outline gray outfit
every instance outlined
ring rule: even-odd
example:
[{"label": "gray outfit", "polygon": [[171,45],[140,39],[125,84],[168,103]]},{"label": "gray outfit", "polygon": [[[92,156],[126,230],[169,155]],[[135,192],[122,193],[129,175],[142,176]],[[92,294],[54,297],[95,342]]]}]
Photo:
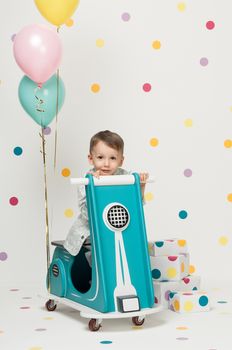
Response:
[{"label": "gray outfit", "polygon": [[[66,239],[64,243],[64,247],[70,254],[74,256],[78,254],[83,244],[90,250],[86,253],[86,257],[91,266],[91,253],[90,232],[89,228],[88,215],[86,199],[85,188],[84,186],[78,186],[78,190],[79,206],[80,212],[77,218],[74,222],[69,231]],[[127,175],[132,173],[120,168],[118,168],[114,175]]]}]

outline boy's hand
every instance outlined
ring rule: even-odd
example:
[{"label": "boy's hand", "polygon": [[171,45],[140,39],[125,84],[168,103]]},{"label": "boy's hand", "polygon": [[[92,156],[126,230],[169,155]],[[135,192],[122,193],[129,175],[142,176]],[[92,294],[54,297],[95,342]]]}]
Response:
[{"label": "boy's hand", "polygon": [[149,174],[147,173],[141,173],[139,174],[140,178],[140,181],[141,185],[145,186],[146,183],[148,178],[149,178]]},{"label": "boy's hand", "polygon": [[90,174],[99,179],[100,177],[100,170],[96,170],[98,171],[93,172],[95,171],[89,171],[88,174]]}]

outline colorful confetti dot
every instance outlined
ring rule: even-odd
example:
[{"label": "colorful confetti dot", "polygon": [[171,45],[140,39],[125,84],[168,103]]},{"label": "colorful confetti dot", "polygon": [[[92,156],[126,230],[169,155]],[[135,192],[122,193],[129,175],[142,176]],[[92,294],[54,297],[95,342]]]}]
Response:
[{"label": "colorful confetti dot", "polygon": [[101,343],[99,344],[110,344],[113,342],[109,340],[104,340],[99,342]]},{"label": "colorful confetti dot", "polygon": [[187,127],[192,127],[193,126],[193,122],[192,119],[188,118],[189,119],[185,119],[184,122],[184,126]]},{"label": "colorful confetti dot", "polygon": [[202,57],[200,60],[200,65],[204,67],[207,66],[209,62],[207,58],[206,57]]},{"label": "colorful confetti dot", "polygon": [[230,239],[226,236],[221,236],[220,238],[219,236],[218,243],[223,246],[224,246],[228,244],[229,240]]},{"label": "colorful confetti dot", "polygon": [[68,218],[69,218],[73,217],[74,213],[72,209],[66,209],[64,213],[64,215]]},{"label": "colorful confetti dot", "polygon": [[11,292],[16,292],[20,290],[16,288],[15,288],[10,289]]},{"label": "colorful confetti dot", "polygon": [[186,4],[183,2],[181,2],[177,4],[177,9],[181,12],[185,11],[186,9]]},{"label": "colorful confetti dot", "polygon": [[152,42],[152,45],[153,49],[158,50],[161,48],[161,42],[158,40],[156,40]]},{"label": "colorful confetti dot", "polygon": [[159,143],[159,140],[157,138],[154,138],[150,139],[150,145],[153,147],[157,147]]},{"label": "colorful confetti dot", "polygon": [[73,19],[70,18],[66,20],[65,24],[68,28],[69,27],[73,26],[74,22]]},{"label": "colorful confetti dot", "polygon": [[194,265],[190,265],[189,268],[189,274],[193,274],[195,271],[196,270]]},{"label": "colorful confetti dot", "polygon": [[35,331],[42,332],[48,330],[45,328],[39,328],[35,329]]},{"label": "colorful confetti dot", "polygon": [[44,135],[48,135],[51,134],[51,129],[48,125],[48,127],[43,128],[43,133]]},{"label": "colorful confetti dot", "polygon": [[63,168],[61,173],[63,177],[69,177],[71,173],[70,169],[68,168]]},{"label": "colorful confetti dot", "polygon": [[211,30],[215,28],[215,23],[214,22],[210,20],[211,21],[207,21],[206,24],[206,28],[209,30]]},{"label": "colorful confetti dot", "polygon": [[99,49],[100,48],[104,47],[105,43],[103,39],[97,39],[96,41],[96,45]]},{"label": "colorful confetti dot", "polygon": [[131,17],[129,13],[126,12],[122,14],[121,17],[121,18],[124,22],[128,22],[129,21]]},{"label": "colorful confetti dot", "polygon": [[231,193],[227,195],[227,200],[230,202],[232,202],[232,193]]},{"label": "colorful confetti dot", "polygon": [[18,198],[16,197],[12,197],[9,199],[9,203],[13,206],[16,206],[18,203]]},{"label": "colorful confetti dot", "polygon": [[192,175],[192,170],[190,169],[185,169],[184,172],[183,171],[185,177],[191,177]]},{"label": "colorful confetti dot", "polygon": [[182,209],[179,213],[180,220],[181,219],[186,219],[188,215],[187,211],[183,210]]},{"label": "colorful confetti dot", "polygon": [[184,326],[179,326],[175,328],[178,330],[188,330],[188,327]]},{"label": "colorful confetti dot", "polygon": [[7,260],[8,256],[6,252],[0,252],[0,261],[4,261]]},{"label": "colorful confetti dot", "polygon": [[18,147],[15,147],[13,151],[16,156],[20,156],[23,152],[23,149],[21,147],[17,146]]},{"label": "colorful confetti dot", "polygon": [[154,197],[153,194],[154,193],[149,192],[147,193],[146,193],[144,197],[145,199],[145,201],[152,201]]},{"label": "colorful confetti dot", "polygon": [[21,306],[20,309],[25,310],[27,310],[31,308],[28,306]]},{"label": "colorful confetti dot", "polygon": [[143,90],[146,92],[150,92],[152,87],[151,88],[151,84],[148,83],[144,83],[143,86]]},{"label": "colorful confetti dot", "polygon": [[217,303],[222,304],[226,304],[227,302],[228,301],[220,300],[218,301],[217,302]]},{"label": "colorful confetti dot", "polygon": [[227,148],[231,148],[232,146],[232,140],[228,139],[224,141],[224,147]]},{"label": "colorful confetti dot", "polygon": [[16,36],[16,34],[13,34],[11,37],[11,41],[13,42]]},{"label": "colorful confetti dot", "polygon": [[91,91],[94,93],[98,93],[100,90],[100,85],[96,83],[95,83],[91,85]]}]

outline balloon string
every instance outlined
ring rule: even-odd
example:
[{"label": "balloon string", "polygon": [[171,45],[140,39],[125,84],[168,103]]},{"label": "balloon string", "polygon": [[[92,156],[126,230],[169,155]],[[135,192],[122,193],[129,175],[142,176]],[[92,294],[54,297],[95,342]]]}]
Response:
[{"label": "balloon string", "polygon": [[[58,124],[58,116],[59,98],[59,69],[57,69],[57,87],[56,104],[56,116],[55,121],[56,119],[55,128],[55,138],[54,155],[54,174],[56,171],[57,153],[57,146],[58,130],[57,132]],[[59,33],[59,27],[57,27],[57,33]]]},{"label": "balloon string", "polygon": [[42,142],[42,156],[43,160],[44,176],[44,186],[45,206],[45,213],[46,233],[46,245],[47,265],[47,288],[50,293],[50,276],[49,272],[50,262],[50,246],[49,227],[49,223],[48,204],[48,192],[47,181],[46,162],[45,142],[44,132],[43,131],[43,127],[41,124],[41,133],[39,134],[41,138]]},{"label": "balloon string", "polygon": [[[35,99],[36,97],[37,102],[35,106],[36,111],[44,113],[45,112],[44,105],[44,100],[38,97],[37,94],[37,93],[39,89],[40,91],[41,87],[37,86],[34,91]],[[42,113],[41,118],[41,126],[43,123],[43,116],[44,116]]]}]

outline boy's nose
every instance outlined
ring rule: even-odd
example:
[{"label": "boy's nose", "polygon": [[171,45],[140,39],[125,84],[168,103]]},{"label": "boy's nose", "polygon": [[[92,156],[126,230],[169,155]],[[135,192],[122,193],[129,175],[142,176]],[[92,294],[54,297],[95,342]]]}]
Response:
[{"label": "boy's nose", "polygon": [[107,159],[105,159],[104,164],[106,166],[110,165],[109,164],[109,160]]}]

